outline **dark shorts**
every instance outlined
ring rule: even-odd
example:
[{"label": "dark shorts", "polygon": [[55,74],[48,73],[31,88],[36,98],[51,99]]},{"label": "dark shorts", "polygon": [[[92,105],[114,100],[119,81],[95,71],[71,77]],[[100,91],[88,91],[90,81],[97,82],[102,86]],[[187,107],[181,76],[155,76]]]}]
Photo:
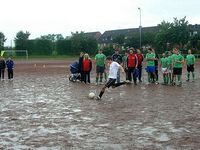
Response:
[{"label": "dark shorts", "polygon": [[109,78],[108,82],[104,85],[108,88],[113,85],[115,84],[116,80],[116,79]]},{"label": "dark shorts", "polygon": [[104,73],[104,71],[105,67],[103,66],[104,67],[98,66],[96,66],[96,73]]},{"label": "dark shorts", "polygon": [[194,72],[194,65],[187,65],[187,71],[190,72]]},{"label": "dark shorts", "polygon": [[173,74],[176,75],[182,75],[182,68],[173,68]]}]

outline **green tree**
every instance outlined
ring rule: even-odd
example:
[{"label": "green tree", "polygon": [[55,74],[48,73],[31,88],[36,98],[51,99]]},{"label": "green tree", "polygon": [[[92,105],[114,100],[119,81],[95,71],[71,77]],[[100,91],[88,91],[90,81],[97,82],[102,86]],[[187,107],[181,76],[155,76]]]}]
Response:
[{"label": "green tree", "polygon": [[47,34],[49,35],[44,35],[37,39],[44,40],[48,41],[48,44],[50,40],[51,41],[52,49],[51,47],[52,51],[52,54],[56,55],[57,53],[58,55],[58,50],[56,48],[56,42],[59,40],[64,40],[64,37],[60,34]]},{"label": "green tree", "polygon": [[27,42],[29,38],[30,34],[28,31],[24,32],[23,31],[19,31],[16,35],[14,42],[15,40],[15,49],[19,50],[23,50],[27,49]]},{"label": "green tree", "polygon": [[139,33],[136,33],[130,37],[127,38],[125,42],[125,44],[126,42],[125,47],[130,47],[139,48],[140,47],[139,38]]},{"label": "green tree", "polygon": [[142,36],[142,45],[145,46],[150,46],[155,47],[155,40],[156,32],[145,32],[147,33],[143,33]]},{"label": "green tree", "polygon": [[198,42],[200,39],[200,33],[193,35],[190,36],[189,44],[189,48],[199,49],[198,48]]},{"label": "green tree", "polygon": [[167,44],[168,46],[170,42],[170,44],[173,43],[171,38],[172,26],[173,26],[172,23],[167,22],[163,21],[164,22],[160,22],[162,23],[158,25],[159,27],[159,31],[156,35],[155,38],[155,45],[157,46],[155,46],[158,53],[160,53],[166,50],[167,48]]},{"label": "green tree", "polygon": [[72,54],[71,49],[71,40],[58,40],[56,43],[56,49],[59,55],[61,55]]},{"label": "green tree", "polygon": [[124,45],[125,41],[125,36],[124,35],[120,35],[116,37],[113,39],[113,42],[120,45]]},{"label": "green tree", "polygon": [[174,18],[174,22],[173,23],[165,22],[166,21],[160,22],[162,23],[158,25],[159,27],[159,32],[157,33],[155,38],[156,48],[160,50],[158,51],[164,51],[168,49],[169,49],[169,45],[172,47],[177,46],[181,49],[183,49],[186,45],[188,43],[189,37],[189,32],[188,21],[186,21],[186,17],[183,18],[179,20],[176,18]]},{"label": "green tree", "polygon": [[174,22],[172,28],[172,34],[171,32],[172,36],[171,37],[173,42],[175,43],[173,44],[177,44],[181,47],[179,48],[183,48],[187,43],[189,39],[189,32],[188,21],[186,21],[186,17],[183,18],[179,20],[176,18],[174,18]]},{"label": "green tree", "polygon": [[49,35],[44,35],[39,38],[40,39],[46,40],[50,40],[54,42],[60,40],[64,40],[64,37],[60,34],[47,34]]},{"label": "green tree", "polygon": [[3,50],[4,48],[4,43],[6,40],[5,36],[1,31],[0,33],[0,50]]},{"label": "green tree", "polygon": [[72,49],[71,49],[73,54],[77,54],[81,51],[83,51],[90,54],[91,55],[92,53],[92,55],[96,53],[97,49],[97,43],[96,39],[89,37],[84,34],[84,32],[79,32],[81,33],[75,32],[77,33],[72,33],[71,41],[72,43]]}]

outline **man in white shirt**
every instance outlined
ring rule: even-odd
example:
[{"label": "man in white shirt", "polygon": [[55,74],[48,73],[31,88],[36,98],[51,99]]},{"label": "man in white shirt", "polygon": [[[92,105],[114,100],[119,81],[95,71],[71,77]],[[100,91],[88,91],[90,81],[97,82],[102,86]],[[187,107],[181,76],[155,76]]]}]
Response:
[{"label": "man in white shirt", "polygon": [[117,74],[119,69],[123,72],[121,73],[125,73],[123,67],[118,63],[112,60],[112,57],[108,56],[106,59],[106,60],[110,67],[109,68],[108,82],[105,85],[102,89],[99,95],[99,96],[96,97],[97,100],[100,100],[105,91],[105,89],[110,87],[111,85],[113,89],[114,88],[127,83],[126,81],[117,83],[115,83],[117,78]]}]

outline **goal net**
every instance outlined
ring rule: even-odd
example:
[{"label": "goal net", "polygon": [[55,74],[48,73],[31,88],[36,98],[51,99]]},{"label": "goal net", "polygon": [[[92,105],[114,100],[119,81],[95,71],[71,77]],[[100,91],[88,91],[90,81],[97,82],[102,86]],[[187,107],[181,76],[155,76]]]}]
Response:
[{"label": "goal net", "polygon": [[2,49],[1,54],[2,57],[6,57],[19,58],[24,59],[24,58],[28,60],[28,51],[26,50],[3,50]]}]

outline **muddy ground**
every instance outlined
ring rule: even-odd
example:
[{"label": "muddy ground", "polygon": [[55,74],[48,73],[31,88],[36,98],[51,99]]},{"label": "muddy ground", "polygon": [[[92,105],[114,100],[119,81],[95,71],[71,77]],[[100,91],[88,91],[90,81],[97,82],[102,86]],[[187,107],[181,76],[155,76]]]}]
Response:
[{"label": "muddy ground", "polygon": [[185,74],[182,76],[184,81],[182,87],[158,85],[147,85],[145,74],[143,80],[144,82],[135,86],[131,84],[122,86],[118,88],[107,90],[101,101],[91,100],[87,98],[88,92],[93,92],[98,93],[103,85],[96,86],[94,83],[95,77],[94,70],[92,73],[92,84],[86,85],[78,82],[74,83],[68,81],[69,69],[70,61],[60,60],[55,61],[49,60],[34,60],[30,61],[16,61],[14,73],[15,79],[12,81],[5,80],[0,82],[0,149],[19,150],[17,149],[52,150],[77,150],[81,149],[88,150],[181,150],[200,150],[200,77],[199,63],[196,67],[196,75],[197,79],[193,82],[185,83]]}]

